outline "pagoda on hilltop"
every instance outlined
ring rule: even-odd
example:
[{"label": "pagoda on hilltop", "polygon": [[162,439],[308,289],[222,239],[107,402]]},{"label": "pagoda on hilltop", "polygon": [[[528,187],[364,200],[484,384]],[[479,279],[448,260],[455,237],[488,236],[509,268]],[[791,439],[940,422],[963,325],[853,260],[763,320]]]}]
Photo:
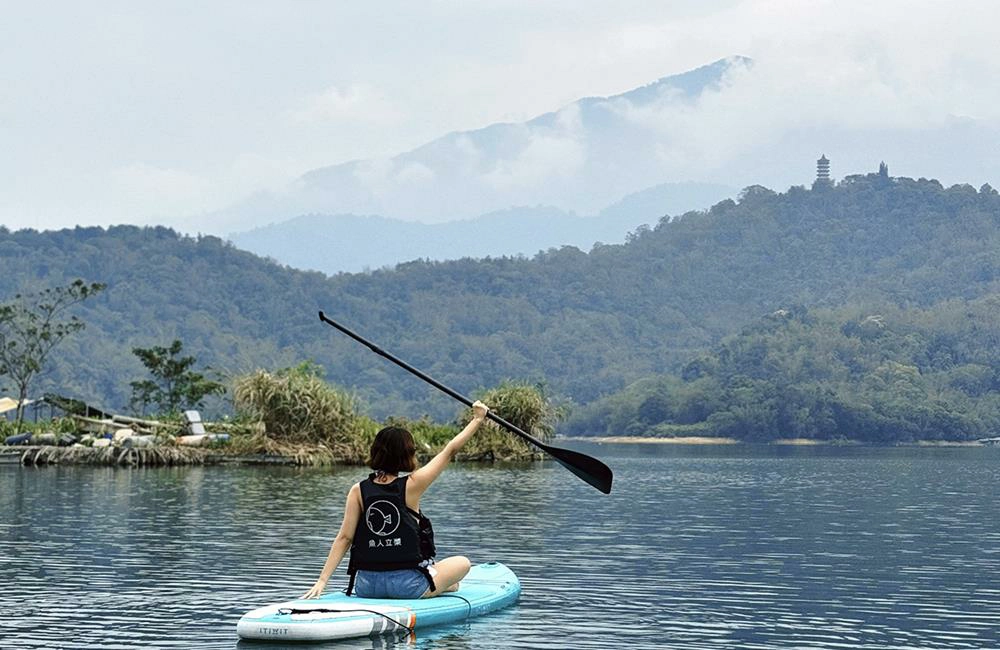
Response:
[{"label": "pagoda on hilltop", "polygon": [[832,186],[832,182],[830,178],[830,162],[824,154],[822,154],[820,159],[817,160],[817,168],[816,179],[813,185],[813,189],[817,189],[821,187],[828,187]]}]

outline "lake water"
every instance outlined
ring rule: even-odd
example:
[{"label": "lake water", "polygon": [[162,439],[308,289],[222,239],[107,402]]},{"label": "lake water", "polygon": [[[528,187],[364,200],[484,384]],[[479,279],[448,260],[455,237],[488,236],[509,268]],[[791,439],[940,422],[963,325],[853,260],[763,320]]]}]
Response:
[{"label": "lake water", "polygon": [[[614,492],[603,496],[555,464],[498,467],[454,465],[423,499],[435,523],[440,554],[466,553],[474,562],[498,560],[513,568],[523,583],[518,605],[462,625],[419,631],[415,641],[360,640],[317,646],[324,648],[384,648],[409,644],[419,648],[1000,648],[1000,449],[708,447],[566,444],[604,459],[616,473]],[[91,648],[256,648],[235,638],[235,621],[249,608],[299,595],[314,582],[339,524],[347,487],[362,476],[363,469],[217,468],[113,469],[72,467],[26,468],[0,466],[0,647]],[[328,588],[342,587],[342,568]]]}]

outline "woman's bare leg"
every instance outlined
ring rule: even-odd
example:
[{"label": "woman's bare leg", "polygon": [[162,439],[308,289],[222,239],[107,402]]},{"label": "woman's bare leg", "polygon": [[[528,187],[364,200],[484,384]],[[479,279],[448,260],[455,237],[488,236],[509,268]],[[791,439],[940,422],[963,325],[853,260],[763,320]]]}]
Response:
[{"label": "woman's bare leg", "polygon": [[465,577],[471,568],[471,564],[468,558],[464,556],[453,556],[434,563],[434,568],[437,572],[433,579],[437,590],[425,592],[422,597],[427,598],[436,596],[446,592],[457,591],[460,580]]}]

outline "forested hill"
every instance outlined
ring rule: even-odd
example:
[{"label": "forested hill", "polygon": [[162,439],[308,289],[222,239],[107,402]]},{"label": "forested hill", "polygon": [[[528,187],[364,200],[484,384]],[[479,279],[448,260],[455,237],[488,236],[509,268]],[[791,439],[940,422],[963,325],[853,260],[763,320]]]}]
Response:
[{"label": "forested hill", "polygon": [[790,438],[829,440],[848,439],[880,444],[924,440],[967,440],[1000,435],[1000,294],[971,301],[946,301],[927,308],[904,309],[886,305],[878,314],[850,307],[833,310],[780,309],[762,318],[686,364],[679,373],[653,376],[638,381],[620,392],[579,408],[563,430],[586,434],[731,437],[756,441]]},{"label": "forested hill", "polygon": [[323,365],[332,381],[356,388],[378,412],[453,414],[451,402],[318,321],[319,308],[464,393],[509,377],[544,381],[552,392],[585,404],[650,374],[678,370],[694,356],[764,315],[785,307],[925,307],[944,300],[970,300],[998,292],[1000,276],[1000,198],[991,188],[943,187],[937,182],[867,175],[815,190],[796,187],[781,195],[757,186],[745,189],[738,202],[726,201],[703,213],[689,213],[633,234],[624,245],[599,246],[588,252],[566,247],[527,258],[416,262],[368,274],[326,276],[289,269],[238,250],[213,237],[187,238],[163,228],[74,229],[55,232],[0,231],[0,265],[5,293],[66,283],[77,277],[110,285],[106,292],[79,309],[89,329],[59,350],[59,364],[37,391],[53,388],[113,409],[128,402],[128,382],[144,375],[131,347],[167,344],[175,336],[200,360],[229,372],[256,367],[283,367],[309,358]]}]

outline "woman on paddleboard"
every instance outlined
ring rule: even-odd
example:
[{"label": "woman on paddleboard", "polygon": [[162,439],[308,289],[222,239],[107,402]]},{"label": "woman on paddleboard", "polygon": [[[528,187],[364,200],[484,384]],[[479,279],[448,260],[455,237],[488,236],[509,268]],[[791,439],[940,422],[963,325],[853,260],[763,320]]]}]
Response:
[{"label": "woman on paddleboard", "polygon": [[330,577],[350,548],[348,593],[368,598],[425,598],[456,590],[459,582],[470,570],[470,562],[465,556],[455,556],[434,562],[433,533],[430,522],[420,511],[420,498],[482,424],[489,409],[477,400],[472,406],[473,418],[427,465],[418,468],[412,435],[404,428],[391,426],[380,430],[372,445],[368,464],[374,471],[367,479],[353,485],[348,493],[342,525],[333,543],[319,578],[303,598],[316,598],[322,594]]}]

